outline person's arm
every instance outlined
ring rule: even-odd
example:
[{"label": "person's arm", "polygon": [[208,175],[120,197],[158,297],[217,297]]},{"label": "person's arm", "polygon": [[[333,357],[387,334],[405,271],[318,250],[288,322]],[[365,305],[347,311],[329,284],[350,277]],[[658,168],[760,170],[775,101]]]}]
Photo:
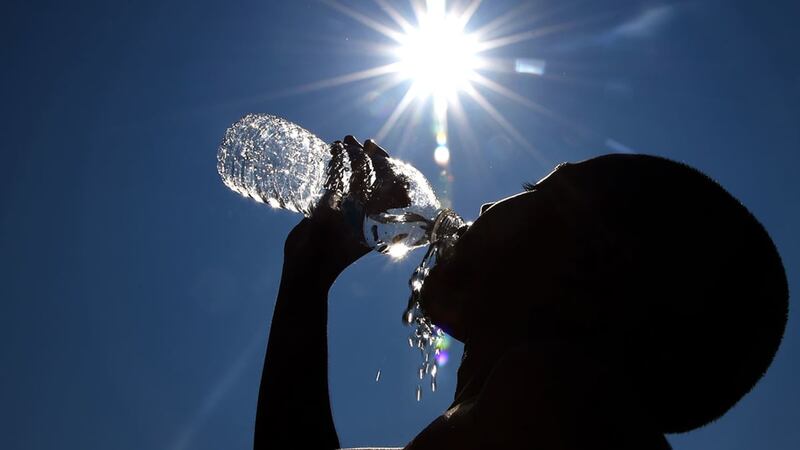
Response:
[{"label": "person's arm", "polygon": [[[329,398],[327,360],[327,303],[328,291],[343,270],[371,250],[363,242],[359,227],[347,223],[343,213],[332,209],[340,207],[338,197],[332,196],[323,200],[311,218],[305,219],[291,231],[285,242],[283,267],[280,286],[272,320],[258,399],[254,444],[256,450],[271,448],[308,448],[316,450],[339,448],[339,442],[333,421]],[[384,189],[369,193],[373,162],[380,187],[392,187],[395,183],[378,169],[384,166],[387,153],[372,141],[367,141],[363,147],[353,136],[347,136],[338,146],[338,151],[346,151],[352,164],[356,165],[350,183],[347,211],[352,215],[360,215],[356,208],[381,208],[404,207],[410,201],[404,189],[399,192]]]},{"label": "person's arm", "polygon": [[[284,260],[278,296],[274,310],[262,375],[257,407],[254,446],[256,450],[271,448],[293,448],[332,449],[340,447],[333,421],[329,398],[327,360],[327,293],[342,270],[371,250],[363,243],[359,228],[346,222],[345,215],[339,209],[341,200],[335,193],[343,187],[333,184],[327,198],[323,199],[310,218],[305,219],[293,229],[287,238],[284,249]],[[367,190],[372,171],[371,163],[387,156],[385,151],[370,141],[363,147],[353,136],[347,136],[341,142],[333,143],[332,152],[346,152],[353,167],[353,176],[349,181],[349,199],[358,203],[349,203],[349,215],[360,214],[354,209],[370,199]]]},{"label": "person's arm", "polygon": [[329,399],[327,361],[327,292],[340,272],[370,250],[358,242],[352,231],[335,214],[322,212],[313,219],[305,219],[293,229],[286,241],[281,282],[272,320],[259,393],[254,441],[254,448],[258,450],[270,448],[291,448],[332,449],[340,447],[332,417]]}]

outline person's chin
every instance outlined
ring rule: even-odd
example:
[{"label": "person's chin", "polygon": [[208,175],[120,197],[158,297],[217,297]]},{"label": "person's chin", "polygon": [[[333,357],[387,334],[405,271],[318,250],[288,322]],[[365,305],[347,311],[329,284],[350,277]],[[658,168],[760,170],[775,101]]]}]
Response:
[{"label": "person's chin", "polygon": [[448,298],[437,297],[434,290],[426,302],[424,296],[421,305],[423,311],[437,327],[441,328],[445,333],[458,340],[463,342],[463,332],[460,325],[460,319],[457,315],[456,309],[451,305],[452,299]]}]

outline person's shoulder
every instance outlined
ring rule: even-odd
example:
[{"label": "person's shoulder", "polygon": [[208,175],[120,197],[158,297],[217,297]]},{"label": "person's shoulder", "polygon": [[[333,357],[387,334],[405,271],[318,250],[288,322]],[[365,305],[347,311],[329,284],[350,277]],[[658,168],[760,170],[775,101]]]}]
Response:
[{"label": "person's shoulder", "polygon": [[445,413],[438,417],[417,435],[404,449],[409,450],[429,450],[451,449],[470,450],[482,448],[478,445],[476,424],[473,417],[472,410],[474,405],[474,401],[467,401],[451,407]]}]

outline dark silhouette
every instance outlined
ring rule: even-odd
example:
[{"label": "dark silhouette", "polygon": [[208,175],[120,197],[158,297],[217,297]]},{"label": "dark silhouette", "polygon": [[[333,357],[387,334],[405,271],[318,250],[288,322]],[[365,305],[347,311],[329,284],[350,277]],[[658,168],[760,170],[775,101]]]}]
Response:
[{"label": "dark silhouette", "polygon": [[[780,258],[765,230],[747,209],[710,178],[685,165],[657,157],[638,155],[607,155],[574,164],[564,164],[521,194],[484,206],[478,219],[430,274],[422,291],[424,311],[439,325],[466,345],[453,405],[406,446],[412,449],[669,449],[664,433],[690,430],[717,419],[750,390],[767,369],[780,343],[788,314],[788,287]],[[313,219],[304,219],[288,236],[280,290],[272,323],[258,403],[254,448],[339,448],[330,408],[327,381],[327,292],[340,272],[368,251],[339,215],[321,209]],[[373,159],[386,155],[369,140],[362,150]],[[350,150],[363,148],[349,136],[344,143]],[[306,358],[293,358],[293,347],[305,349]]]}]

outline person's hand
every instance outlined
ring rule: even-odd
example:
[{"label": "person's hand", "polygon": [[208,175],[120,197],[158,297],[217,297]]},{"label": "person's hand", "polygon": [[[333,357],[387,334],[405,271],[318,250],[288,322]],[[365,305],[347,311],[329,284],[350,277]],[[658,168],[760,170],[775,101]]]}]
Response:
[{"label": "person's hand", "polygon": [[[316,210],[313,217],[304,219],[289,233],[284,246],[284,274],[297,276],[304,279],[310,277],[309,282],[323,282],[327,287],[331,285],[343,270],[371,250],[363,241],[358,230],[344,220],[340,213],[327,207],[321,207]],[[287,270],[294,274],[286,274]]]},{"label": "person's hand", "polygon": [[374,183],[375,179],[367,180],[360,177],[369,176],[386,177],[385,170],[388,153],[369,139],[363,146],[352,136],[347,136],[340,142],[333,143],[341,151],[346,151],[352,161],[359,165],[360,174],[356,174],[351,181],[351,197],[342,204],[342,199],[334,198],[324,198],[309,218],[304,219],[289,233],[284,248],[284,267],[287,274],[306,280],[310,277],[329,286],[343,270],[371,250],[364,242],[361,227],[364,213],[369,206],[373,187],[384,190],[382,182]]}]

